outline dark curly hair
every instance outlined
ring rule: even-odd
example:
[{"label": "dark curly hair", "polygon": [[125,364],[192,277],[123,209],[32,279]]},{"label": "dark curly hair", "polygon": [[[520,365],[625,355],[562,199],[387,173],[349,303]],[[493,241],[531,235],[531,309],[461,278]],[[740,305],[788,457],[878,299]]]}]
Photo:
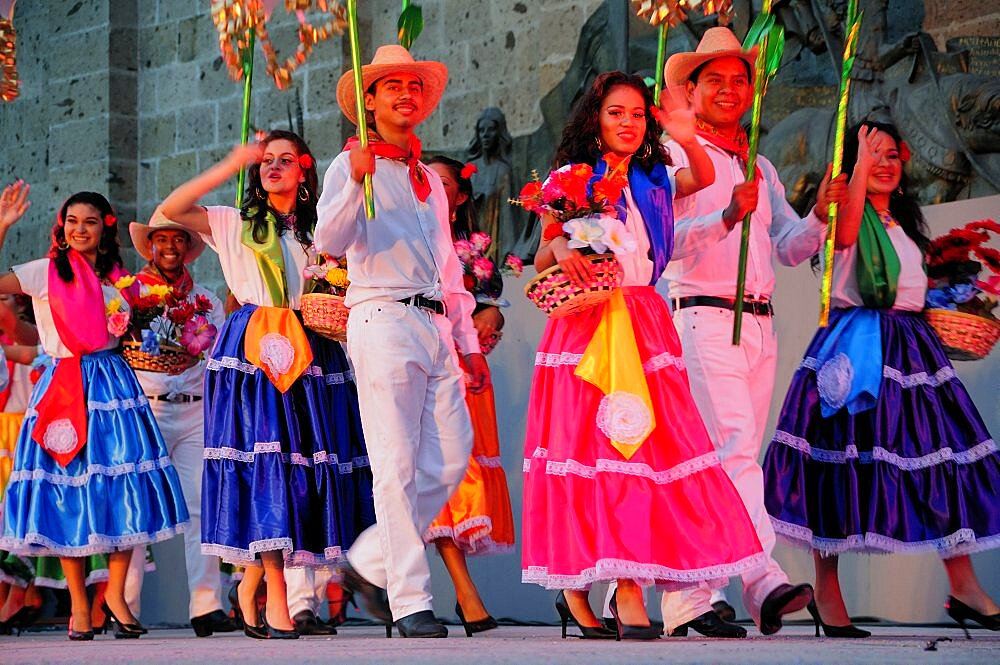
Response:
[{"label": "dark curly hair", "polygon": [[[309,155],[313,162],[311,167],[303,170],[305,181],[296,196],[295,220],[294,231],[296,240],[303,244],[311,243],[313,230],[317,221],[318,179],[316,161],[304,140],[293,132],[281,130],[271,130],[260,143],[265,147],[274,140],[286,140],[294,144],[299,157]],[[260,164],[254,164],[249,167],[241,214],[243,219],[251,222],[255,241],[262,242],[266,237],[268,223],[266,217],[269,210],[277,216],[278,212],[271,207],[262,185],[260,174]],[[285,227],[279,224],[277,230],[279,236],[285,233]],[[300,195],[303,186],[307,194],[304,201]]]},{"label": "dark curly hair", "polygon": [[438,164],[444,165],[451,171],[453,178],[458,185],[459,191],[467,196],[467,200],[456,208],[456,217],[453,227],[454,235],[459,238],[468,239],[472,233],[479,231],[477,211],[473,202],[473,192],[470,180],[462,177],[461,173],[465,166],[462,162],[442,155],[435,155],[426,161],[427,165]]},{"label": "dark curly hair", "polygon": [[[903,229],[907,236],[924,251],[929,244],[928,229],[917,199],[910,194],[908,178],[904,169],[901,174],[901,178],[898,189],[891,194],[889,204],[890,212]],[[844,142],[843,171],[851,174],[856,163],[858,150],[858,132],[862,126],[876,129],[889,135],[899,147],[902,143],[902,138],[897,128],[890,124],[866,120],[856,125],[846,133]]]},{"label": "dark curly hair", "polygon": [[628,86],[638,91],[643,97],[647,123],[643,141],[633,158],[648,172],[658,163],[670,164],[669,155],[660,142],[661,129],[647,110],[654,105],[652,94],[641,77],[617,70],[600,74],[574,107],[565,126],[553,162],[555,169],[570,163],[595,164],[603,153],[598,147],[600,132],[599,119],[602,103],[615,86]]},{"label": "dark curly hair", "polygon": [[115,215],[114,210],[107,198],[96,192],[82,191],[72,195],[61,205],[55,225],[52,230],[52,243],[48,254],[55,264],[59,277],[65,282],[73,282],[74,274],[69,262],[68,253],[70,248],[66,241],[64,223],[70,206],[77,204],[87,204],[98,210],[102,222],[102,230],[97,250],[97,256],[95,264],[95,271],[99,278],[103,279],[116,267],[123,267],[124,265],[120,252],[117,223],[108,226],[103,224],[104,218],[108,215]]}]

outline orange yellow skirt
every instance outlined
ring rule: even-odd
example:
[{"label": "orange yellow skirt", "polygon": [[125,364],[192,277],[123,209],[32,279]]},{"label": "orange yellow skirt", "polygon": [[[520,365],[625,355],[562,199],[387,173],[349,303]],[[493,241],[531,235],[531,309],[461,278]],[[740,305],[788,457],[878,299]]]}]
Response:
[{"label": "orange yellow skirt", "polygon": [[507,483],[500,456],[493,389],[489,388],[478,395],[468,392],[466,398],[470,412],[474,433],[473,449],[466,475],[446,505],[424,534],[425,541],[429,543],[442,538],[449,538],[467,555],[508,552],[514,548],[514,525]]}]

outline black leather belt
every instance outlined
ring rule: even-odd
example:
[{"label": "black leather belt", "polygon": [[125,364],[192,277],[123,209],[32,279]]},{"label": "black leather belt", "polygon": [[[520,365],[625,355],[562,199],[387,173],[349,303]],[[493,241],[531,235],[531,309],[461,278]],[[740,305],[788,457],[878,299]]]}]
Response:
[{"label": "black leather belt", "polygon": [[[676,310],[696,306],[704,306],[735,310],[736,303],[735,299],[707,296],[690,296],[672,299]],[[763,316],[774,316],[774,309],[771,301],[751,301],[743,300],[743,312]]]},{"label": "black leather belt", "polygon": [[202,396],[183,394],[164,394],[155,396],[147,395],[147,399],[151,401],[159,401],[173,403],[184,403],[197,402],[203,400]]},{"label": "black leather belt", "polygon": [[441,315],[445,314],[445,310],[444,303],[440,301],[430,299],[420,295],[415,295],[410,297],[398,300],[401,303],[425,309]]}]

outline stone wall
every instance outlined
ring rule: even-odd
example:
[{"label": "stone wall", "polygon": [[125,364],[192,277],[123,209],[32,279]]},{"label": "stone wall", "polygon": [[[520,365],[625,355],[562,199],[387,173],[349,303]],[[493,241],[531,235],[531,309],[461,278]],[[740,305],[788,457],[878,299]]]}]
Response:
[{"label": "stone wall", "polygon": [[[157,203],[175,187],[217,161],[239,138],[242,83],[230,80],[219,56],[217,34],[203,0],[51,0],[19,3],[15,17],[22,95],[13,103],[0,105],[0,181],[23,178],[32,185],[32,210],[10,234],[0,260],[5,266],[43,254],[55,210],[67,195],[85,188],[107,193],[123,219],[147,220]],[[440,108],[421,133],[428,149],[462,151],[469,141],[479,110],[492,104],[504,108],[514,135],[528,133],[542,123],[537,101],[561,79],[572,58],[581,25],[604,0],[548,0],[542,4],[512,0],[422,0],[426,28],[412,49],[418,59],[440,59],[450,67],[450,86]],[[324,169],[351,131],[336,106],[335,86],[350,57],[346,38],[335,37],[316,46],[309,60],[296,72],[291,90],[279,92],[264,73],[259,48],[252,97],[252,123],[255,128],[289,128],[303,132]],[[369,61],[377,44],[394,43],[399,0],[379,0],[359,4],[363,60]],[[280,3],[268,29],[277,48],[286,52],[295,45],[294,18],[286,15]],[[196,264],[195,275],[218,290],[223,287],[216,263],[210,255]],[[205,202],[230,204],[235,198],[235,180],[218,189]]]}]

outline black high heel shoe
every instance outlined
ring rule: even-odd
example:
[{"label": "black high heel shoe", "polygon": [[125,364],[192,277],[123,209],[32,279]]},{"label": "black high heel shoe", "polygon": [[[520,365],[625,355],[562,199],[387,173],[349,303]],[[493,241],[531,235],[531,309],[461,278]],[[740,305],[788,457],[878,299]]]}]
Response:
[{"label": "black high heel shoe", "polygon": [[228,596],[234,612],[236,622],[241,625],[245,636],[255,639],[268,639],[268,634],[266,626],[262,623],[259,625],[252,625],[246,619],[239,601],[237,591],[237,585],[233,585],[230,590]]},{"label": "black high heel shoe", "polygon": [[260,620],[263,626],[266,639],[299,639],[300,635],[293,627],[291,630],[285,630],[274,628],[268,624],[266,617],[266,609],[261,611],[260,616]]},{"label": "black high heel shoe", "polygon": [[968,639],[972,638],[965,625],[966,620],[974,621],[984,628],[995,631],[1000,630],[1000,613],[989,615],[985,615],[952,596],[949,596],[945,605],[946,610],[948,615],[959,624]]},{"label": "black high heel shoe", "polygon": [[106,623],[109,622],[115,627],[114,635],[116,639],[132,639],[137,638],[147,633],[147,629],[139,623],[122,623],[111,610],[106,601],[102,603],[102,610],[106,616]]},{"label": "black high heel shoe", "polygon": [[72,641],[90,641],[94,640],[94,630],[82,631],[77,631],[73,629],[73,619],[71,616],[68,627],[68,639]]},{"label": "black high heel shoe", "polygon": [[227,594],[227,598],[229,602],[234,615],[233,619],[238,629],[242,628],[244,624],[242,611],[239,604],[238,591],[239,581],[236,581],[231,585]]},{"label": "black high heel shoe", "polygon": [[467,637],[472,637],[474,633],[484,632],[498,627],[498,623],[492,616],[488,615],[483,619],[470,622],[466,621],[460,604],[456,602],[455,610],[458,617],[461,622],[466,633]]},{"label": "black high heel shoe", "polygon": [[581,625],[576,619],[569,608],[564,591],[560,591],[555,602],[555,607],[560,617],[562,634],[564,640],[567,636],[567,626],[570,621],[580,630],[582,639],[615,639],[616,633],[602,626],[596,627],[590,627]]},{"label": "black high heel shoe", "polygon": [[13,628],[17,631],[16,635],[19,637],[24,629],[34,624],[41,612],[40,607],[25,605],[7,619],[6,621],[0,622],[0,634],[13,634]]},{"label": "black high heel shoe", "polygon": [[609,605],[609,608],[616,621],[617,631],[616,638],[619,642],[623,639],[642,640],[650,640],[659,639],[660,635],[660,630],[652,625],[646,626],[642,626],[628,625],[623,623],[618,612],[617,601],[617,588],[612,595]]},{"label": "black high heel shoe", "polygon": [[820,638],[820,626],[825,636],[829,638],[866,638],[871,636],[870,631],[860,629],[852,624],[844,626],[835,626],[824,623],[819,613],[815,600],[811,600],[807,605],[806,609],[812,617],[814,621],[816,631],[815,636]]}]

